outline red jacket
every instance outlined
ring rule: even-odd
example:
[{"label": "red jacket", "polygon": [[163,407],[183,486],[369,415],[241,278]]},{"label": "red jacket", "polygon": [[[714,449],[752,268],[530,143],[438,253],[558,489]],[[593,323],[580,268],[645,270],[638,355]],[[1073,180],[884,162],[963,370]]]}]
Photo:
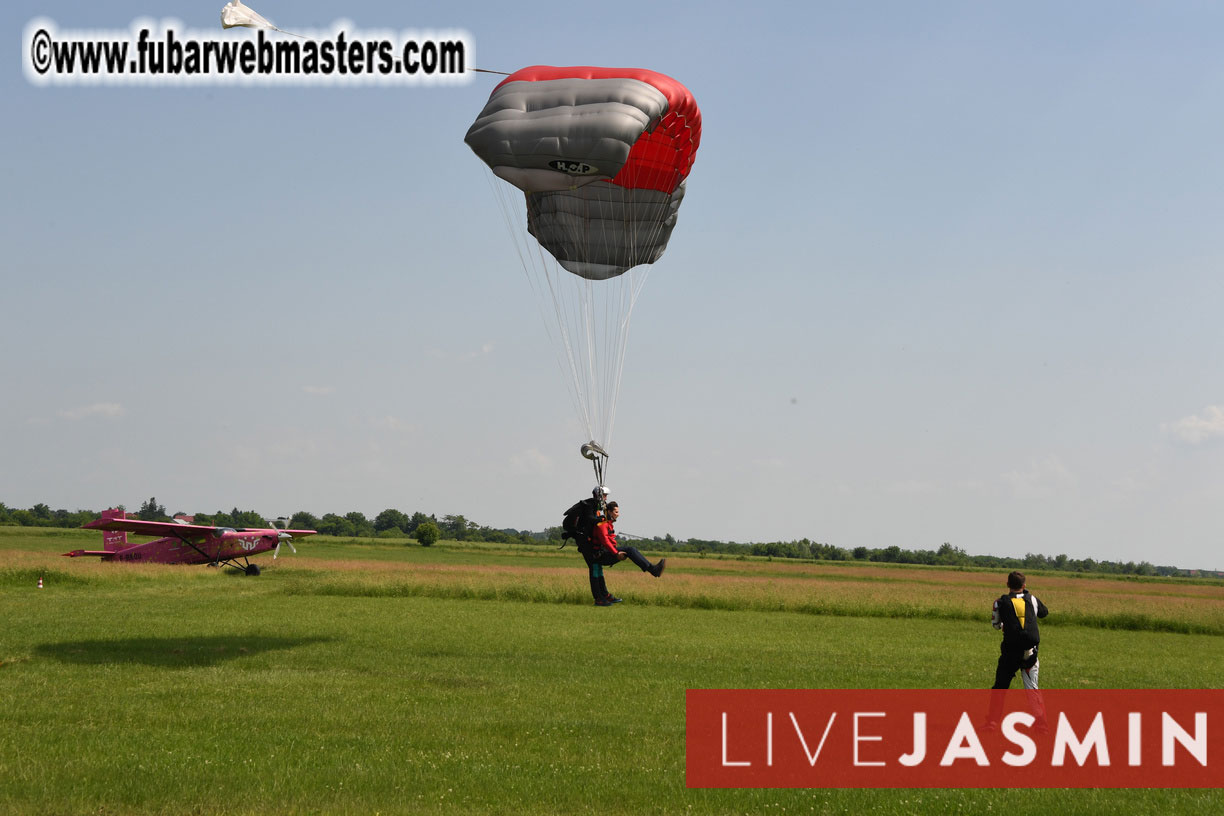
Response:
[{"label": "red jacket", "polygon": [[619,553],[616,543],[616,536],[613,524],[609,521],[601,521],[594,528],[591,539],[596,549],[596,552],[606,549],[615,555]]}]

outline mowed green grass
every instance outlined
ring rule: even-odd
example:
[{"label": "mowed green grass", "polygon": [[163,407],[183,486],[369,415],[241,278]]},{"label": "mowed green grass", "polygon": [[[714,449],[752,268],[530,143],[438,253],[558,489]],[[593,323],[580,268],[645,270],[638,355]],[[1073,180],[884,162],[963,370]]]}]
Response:
[{"label": "mowed green grass", "polygon": [[[673,559],[659,581],[624,565],[609,571],[609,583],[627,602],[611,608],[590,607],[581,560],[571,549],[364,546],[312,539],[253,578],[200,567],[131,566],[57,557],[57,553],[95,543],[78,532],[35,534],[0,527],[0,813],[423,813],[488,814],[979,813],[1021,808],[1059,813],[1220,813],[1224,798],[1218,791],[1108,790],[688,790],[684,781],[684,693],[686,688],[980,688],[991,684],[998,637],[985,620],[936,615],[945,600],[977,598],[986,611],[1002,577],[928,570],[824,568],[775,562]],[[1052,688],[1219,687],[1224,673],[1224,637],[1061,623],[1057,612],[1112,594],[1113,583],[1051,581],[1041,595],[1054,611],[1044,627],[1042,684]],[[1224,587],[1154,582],[1124,584],[1144,599],[1144,620],[1190,607],[1210,622]],[[890,618],[888,600],[862,602],[863,616],[852,615],[855,591],[870,599],[881,585],[903,599]],[[828,615],[812,604],[831,587],[847,593]],[[1134,625],[1120,609],[1118,626]]]}]

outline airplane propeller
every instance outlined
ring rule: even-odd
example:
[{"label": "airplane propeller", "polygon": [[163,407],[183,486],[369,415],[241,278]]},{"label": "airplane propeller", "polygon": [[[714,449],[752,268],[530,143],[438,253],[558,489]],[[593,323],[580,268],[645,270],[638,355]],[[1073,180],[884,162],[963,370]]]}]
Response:
[{"label": "airplane propeller", "polygon": [[282,542],[287,543],[291,550],[296,554],[296,549],[291,542],[292,536],[285,532],[282,531],[278,533],[278,542],[274,550],[273,560],[275,560],[279,554],[280,546]]},{"label": "airplane propeller", "polygon": [[273,558],[274,560],[278,557],[281,543],[286,542],[295,555],[298,553],[292,543],[292,536],[284,530],[288,525],[291,519],[281,517],[272,522],[269,522],[270,526],[278,530],[278,541],[274,551]]}]

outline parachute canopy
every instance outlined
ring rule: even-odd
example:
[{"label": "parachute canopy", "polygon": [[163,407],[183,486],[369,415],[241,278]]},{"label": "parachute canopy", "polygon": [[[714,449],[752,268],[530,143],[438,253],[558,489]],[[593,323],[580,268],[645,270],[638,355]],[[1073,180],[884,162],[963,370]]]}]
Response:
[{"label": "parachute canopy", "polygon": [[[532,66],[513,73],[496,86],[464,140],[497,178],[490,179],[525,272],[541,299],[546,324],[555,322],[554,342],[563,369],[568,370],[575,406],[587,432],[581,454],[592,461],[598,482],[603,485],[633,309],[651,267],[667,247],[701,135],[701,115],[691,93],[675,79],[644,69]],[[521,228],[525,206],[526,232]]]},{"label": "parachute canopy", "polygon": [[656,262],[666,248],[684,192],[684,185],[700,141],[701,115],[691,93],[679,82],[656,72],[640,69],[534,66],[517,71],[498,85],[464,139],[495,174],[525,192],[529,233],[567,270],[590,280],[606,280],[638,265]]}]

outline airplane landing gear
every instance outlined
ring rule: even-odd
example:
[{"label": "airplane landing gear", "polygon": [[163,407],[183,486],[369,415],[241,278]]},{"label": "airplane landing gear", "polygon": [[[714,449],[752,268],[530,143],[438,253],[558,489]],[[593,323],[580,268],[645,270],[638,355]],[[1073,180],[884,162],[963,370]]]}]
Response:
[{"label": "airplane landing gear", "polygon": [[256,564],[248,564],[245,568],[245,574],[249,576],[258,576],[261,572],[259,566]]}]

